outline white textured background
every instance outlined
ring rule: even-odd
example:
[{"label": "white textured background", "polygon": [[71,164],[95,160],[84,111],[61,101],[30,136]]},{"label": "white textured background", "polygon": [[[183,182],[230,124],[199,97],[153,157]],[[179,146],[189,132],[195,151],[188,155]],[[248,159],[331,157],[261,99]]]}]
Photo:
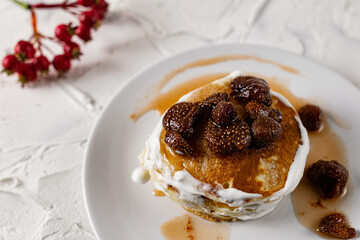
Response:
[{"label": "white textured background", "polygon": [[[0,239],[8,240],[27,239],[95,239],[85,211],[82,193],[81,172],[84,151],[90,131],[101,109],[128,78],[141,69],[161,59],[185,50],[211,44],[231,42],[257,44],[276,47],[311,58],[339,72],[360,88],[360,0],[220,0],[216,1],[196,0],[113,0],[108,18],[94,36],[94,40],[88,43],[83,49],[84,55],[81,60],[73,65],[73,69],[65,80],[41,84],[34,88],[20,88],[15,79],[1,75],[0,84]],[[29,13],[6,0],[0,0],[0,57],[10,52],[18,39],[27,39],[31,34]],[[39,27],[41,32],[50,34],[58,23],[70,21],[71,17],[61,11],[44,11],[39,11]]]}]

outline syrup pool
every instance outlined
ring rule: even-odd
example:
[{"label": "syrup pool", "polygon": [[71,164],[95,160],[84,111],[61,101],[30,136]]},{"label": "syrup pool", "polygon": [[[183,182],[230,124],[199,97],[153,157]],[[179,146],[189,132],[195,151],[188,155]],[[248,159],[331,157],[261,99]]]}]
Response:
[{"label": "syrup pool", "polygon": [[[227,75],[222,73],[217,74],[213,74],[202,76],[187,82],[178,88],[174,88],[166,93],[162,93],[161,91],[165,85],[175,77],[180,74],[190,69],[198,67],[206,66],[228,61],[240,61],[251,60],[259,62],[273,65],[281,69],[286,72],[294,74],[299,74],[299,71],[289,66],[267,59],[252,55],[223,55],[225,56],[220,56],[206,59],[202,59],[191,62],[180,67],[170,72],[162,78],[154,88],[150,90],[152,96],[150,102],[144,105],[135,111],[130,115],[131,120],[136,121],[142,116],[146,113],[152,110],[157,110],[162,114],[167,108],[173,104],[168,105],[169,102],[175,103],[183,94],[188,92],[206,84],[214,80],[218,79]],[[144,96],[144,102],[148,102],[149,96]]]},{"label": "syrup pool", "polygon": [[207,221],[193,215],[184,214],[184,215],[174,218],[162,224],[161,228],[161,232],[165,240],[227,240],[230,238],[231,230],[231,225],[228,223],[216,223]]},{"label": "syrup pool", "polygon": [[[342,212],[343,206],[348,206],[351,204],[345,191],[343,195],[336,199],[325,199],[321,197],[316,189],[304,175],[298,186],[291,195],[291,197],[295,215],[299,222],[306,228],[313,232],[318,233],[316,230],[321,218],[333,212]],[[323,124],[319,132],[308,132],[310,143],[310,150],[307,158],[305,170],[312,164],[319,160],[336,160],[347,168],[348,168],[348,159],[345,145],[341,139],[332,129],[327,119],[327,116],[324,116]],[[297,110],[308,103],[305,99],[300,98],[291,93],[288,86],[288,82],[280,80],[274,77],[270,78],[260,76],[269,82],[271,89],[285,96],[295,108]],[[338,117],[334,123],[341,127],[348,126],[347,122],[343,123]],[[333,114],[330,119],[334,120]],[[349,186],[347,186],[347,191],[349,191]],[[322,237],[325,236],[318,234]]]}]

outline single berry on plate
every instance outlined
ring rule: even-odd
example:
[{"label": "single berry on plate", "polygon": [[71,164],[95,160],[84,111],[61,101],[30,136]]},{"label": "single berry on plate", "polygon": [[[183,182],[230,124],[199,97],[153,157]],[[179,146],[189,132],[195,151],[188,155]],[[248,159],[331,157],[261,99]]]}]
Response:
[{"label": "single berry on plate", "polygon": [[15,54],[18,58],[23,60],[26,59],[33,58],[36,52],[33,46],[30,42],[21,40],[15,45],[14,50]]},{"label": "single berry on plate", "polygon": [[313,183],[319,188],[320,194],[327,198],[335,198],[339,196],[343,193],[347,183],[349,174],[346,168],[341,164],[334,160],[330,161],[320,160],[310,166],[306,173],[306,175],[311,181]]},{"label": "single berry on plate", "polygon": [[303,124],[308,131],[316,131],[320,129],[322,124],[322,112],[319,106],[308,104],[299,109],[298,113]]},{"label": "single berry on plate", "polygon": [[78,59],[82,54],[80,50],[80,46],[77,43],[73,42],[68,42],[64,44],[63,47],[65,57],[69,58],[70,59]]},{"label": "single berry on plate", "polygon": [[318,226],[317,231],[318,231],[329,236],[335,237],[336,238],[347,239],[356,237],[356,230],[348,225],[348,224],[344,215],[340,213],[333,213],[322,218]]}]

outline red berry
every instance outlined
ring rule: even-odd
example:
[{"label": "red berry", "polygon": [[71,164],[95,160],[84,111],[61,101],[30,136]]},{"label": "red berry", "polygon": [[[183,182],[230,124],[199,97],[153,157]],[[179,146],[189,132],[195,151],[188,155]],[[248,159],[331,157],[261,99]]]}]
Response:
[{"label": "red berry", "polygon": [[64,55],[66,57],[69,59],[78,59],[82,54],[80,50],[80,48],[78,44],[74,42],[68,42],[63,45]]},{"label": "red berry", "polygon": [[97,25],[99,25],[100,17],[101,17],[97,11],[93,9],[90,9],[92,10],[82,12],[79,16],[79,20],[80,24],[87,27],[87,28],[91,28]]},{"label": "red berry", "polygon": [[38,70],[42,72],[47,72],[49,68],[50,63],[48,59],[45,56],[41,55],[37,57],[36,56],[35,61],[37,69]]},{"label": "red berry", "polygon": [[56,70],[60,73],[64,73],[68,71],[70,69],[71,65],[71,64],[70,60],[63,55],[58,55],[54,57],[53,61],[53,65]]},{"label": "red berry", "polygon": [[77,4],[82,6],[89,7],[95,4],[95,0],[77,0]]},{"label": "red berry", "polygon": [[15,45],[14,49],[16,56],[17,56],[21,59],[33,58],[35,54],[35,50],[33,46],[30,42],[21,40]]},{"label": "red berry", "polygon": [[95,11],[96,11],[97,16],[98,18],[97,25],[100,25],[101,21],[103,20],[105,16],[105,12],[100,9],[95,8],[91,8]]},{"label": "red berry", "polygon": [[15,55],[8,55],[4,57],[2,61],[2,65],[4,69],[4,71],[8,73],[9,75],[16,71],[17,67],[19,63],[19,62]]},{"label": "red berry", "polygon": [[67,42],[71,41],[72,36],[74,35],[74,30],[75,30],[72,26],[71,28],[71,24],[61,24],[57,26],[55,30],[55,36],[61,41]]},{"label": "red berry", "polygon": [[79,25],[76,29],[75,32],[77,36],[81,39],[86,42],[90,40],[91,40],[91,35],[90,28],[87,27],[83,25]]},{"label": "red berry", "polygon": [[108,9],[108,3],[104,0],[96,0],[95,9],[98,9],[96,10],[103,12],[101,13],[106,13]]},{"label": "red berry", "polygon": [[18,65],[17,72],[19,77],[19,81],[23,84],[27,84],[26,83],[31,81],[35,81],[37,77],[37,69],[35,64],[31,63],[22,63]]}]

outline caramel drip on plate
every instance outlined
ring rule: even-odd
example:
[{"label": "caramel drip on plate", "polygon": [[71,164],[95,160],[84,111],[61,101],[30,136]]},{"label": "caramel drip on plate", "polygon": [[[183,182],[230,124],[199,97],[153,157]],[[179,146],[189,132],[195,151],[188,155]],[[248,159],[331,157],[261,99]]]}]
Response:
[{"label": "caramel drip on plate", "polygon": [[[226,55],[212,58],[198,60],[187,64],[176,69],[172,71],[163,78],[155,87],[152,91],[155,91],[152,93],[154,98],[151,98],[149,102],[133,112],[130,116],[131,120],[136,121],[142,116],[148,112],[152,110],[157,110],[161,114],[170,106],[175,102],[183,95],[191,91],[212,81],[220,78],[226,76],[226,74],[220,73],[216,74],[212,74],[207,77],[199,77],[190,88],[188,83],[179,84],[187,86],[187,89],[182,88],[179,86],[165,93],[161,93],[161,89],[170,81],[176,76],[186,71],[186,70],[198,67],[206,66],[228,61],[238,61],[251,60],[255,61],[274,65],[278,67],[284,71],[294,74],[299,74],[299,71],[289,66],[284,65],[276,62],[256,56],[252,55]],[[171,101],[167,100],[170,96]]]},{"label": "caramel drip on plate", "polygon": [[[342,208],[348,204],[348,195],[346,194],[336,199],[325,199],[321,198],[316,188],[309,181],[304,174],[303,178],[298,186],[292,194],[292,201],[296,217],[302,225],[312,231],[316,232],[317,225],[319,224],[321,218],[326,215],[337,211],[342,212]],[[342,141],[337,134],[333,132],[326,120],[321,132],[309,133],[310,145],[310,151],[307,160],[306,169],[313,163],[321,159],[324,160],[336,160],[347,168],[348,164],[346,149]],[[347,191],[349,191],[349,187],[347,187]]]},{"label": "caramel drip on plate", "polygon": [[197,67],[205,66],[227,61],[246,60],[251,60],[263,63],[271,64],[274,65],[287,72],[295,74],[299,74],[299,71],[291,67],[278,63],[274,61],[262,58],[257,56],[251,55],[226,55],[224,56],[220,56],[212,58],[198,60],[185,65],[174,70],[165,76],[163,80],[162,80],[160,84],[161,88],[168,82],[172,79],[177,75],[189,69]]},{"label": "caramel drip on plate", "polygon": [[174,218],[162,224],[161,228],[161,232],[165,240],[229,240],[231,231],[231,225],[228,223],[216,223],[207,221],[200,218],[192,215],[185,214]]}]

